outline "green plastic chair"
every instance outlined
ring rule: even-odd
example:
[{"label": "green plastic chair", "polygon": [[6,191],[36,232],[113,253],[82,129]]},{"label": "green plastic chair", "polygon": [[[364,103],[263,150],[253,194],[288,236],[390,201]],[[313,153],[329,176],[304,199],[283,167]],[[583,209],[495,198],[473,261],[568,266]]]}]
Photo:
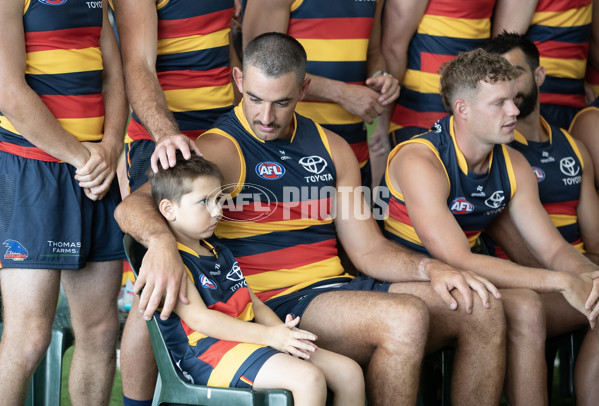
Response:
[{"label": "green plastic chair", "polygon": [[[52,336],[50,344],[46,354],[38,366],[29,382],[26,397],[25,406],[56,406],[60,404],[61,394],[62,360],[67,349],[73,345],[74,339],[71,325],[69,308],[64,293],[61,288],[55,319],[51,331]],[[0,318],[0,338],[3,330],[3,324]]]},{"label": "green plastic chair", "polygon": [[[262,390],[211,387],[189,383],[183,376],[180,370],[175,366],[159,329],[157,320],[153,317],[147,324],[154,353],[159,372],[154,395],[153,406],[164,405],[198,405],[215,406],[246,405],[282,406],[293,405],[292,395],[289,391],[280,389]],[[128,234],[126,234],[123,241],[126,255],[136,276],[146,249]]]}]

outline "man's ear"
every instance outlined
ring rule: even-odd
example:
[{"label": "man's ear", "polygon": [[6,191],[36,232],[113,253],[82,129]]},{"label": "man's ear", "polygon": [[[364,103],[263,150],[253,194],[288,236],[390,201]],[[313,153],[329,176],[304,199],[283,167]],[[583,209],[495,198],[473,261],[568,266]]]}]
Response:
[{"label": "man's ear", "polygon": [[538,87],[539,87],[544,83],[546,76],[546,71],[544,67],[540,66],[535,69],[534,74],[535,81]]},{"label": "man's ear", "polygon": [[232,73],[233,75],[233,79],[240,93],[243,93],[243,74],[241,69],[237,67],[233,67]]},{"label": "man's ear", "polygon": [[468,107],[466,102],[462,99],[456,99],[453,104],[453,108],[454,116],[458,116],[462,118],[466,118],[468,114]]},{"label": "man's ear", "polygon": [[305,77],[302,86],[300,90],[300,95],[299,100],[303,100],[307,92],[307,90],[311,82],[311,78],[307,77]]},{"label": "man's ear", "polygon": [[162,199],[159,204],[158,208],[161,214],[165,217],[167,221],[172,221],[176,220],[176,217],[174,203],[167,199]]}]

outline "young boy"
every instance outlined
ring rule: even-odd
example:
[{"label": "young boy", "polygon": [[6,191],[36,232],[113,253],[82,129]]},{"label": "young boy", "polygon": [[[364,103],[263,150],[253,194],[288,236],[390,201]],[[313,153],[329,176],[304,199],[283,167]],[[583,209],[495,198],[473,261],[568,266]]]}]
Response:
[{"label": "young boy", "polygon": [[289,315],[283,324],[273,311],[257,298],[248,286],[238,264],[229,249],[210,238],[222,214],[221,205],[222,196],[221,185],[222,174],[216,165],[196,155],[185,161],[178,152],[176,167],[150,174],[153,198],[177,240],[178,247],[189,277],[188,304],[177,303],[174,313],[166,321],[158,320],[166,343],[176,363],[190,381],[199,384],[225,387],[282,388],[292,391],[295,406],[325,404],[328,385],[334,393],[334,405],[364,405],[365,400],[363,372],[357,363],[347,357],[318,348],[313,342],[318,338],[313,333],[296,328],[300,320]]}]

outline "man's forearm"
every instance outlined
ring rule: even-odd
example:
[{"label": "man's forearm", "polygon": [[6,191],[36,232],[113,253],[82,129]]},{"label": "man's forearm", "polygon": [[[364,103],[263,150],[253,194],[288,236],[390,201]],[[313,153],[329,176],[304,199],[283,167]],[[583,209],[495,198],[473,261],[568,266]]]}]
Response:
[{"label": "man's forearm", "polygon": [[172,113],[169,109],[162,89],[155,74],[142,67],[125,66],[125,82],[128,99],[135,113],[140,119],[142,123],[152,138],[157,141],[164,136],[179,134],[180,132],[178,125]]},{"label": "man's forearm", "polygon": [[160,240],[165,242],[176,243],[174,238],[164,219],[157,210],[149,191],[149,183],[148,183],[130,195],[118,205],[115,211],[115,218],[123,232],[131,235],[138,241],[147,247],[152,242]]}]

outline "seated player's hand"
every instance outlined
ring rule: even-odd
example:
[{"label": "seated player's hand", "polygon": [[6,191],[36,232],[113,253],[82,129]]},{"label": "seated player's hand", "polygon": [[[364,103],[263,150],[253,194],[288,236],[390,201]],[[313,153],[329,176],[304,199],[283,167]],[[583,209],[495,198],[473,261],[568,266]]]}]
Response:
[{"label": "seated player's hand", "polygon": [[593,280],[593,286],[591,292],[585,304],[585,308],[591,311],[589,316],[589,320],[591,323],[595,322],[599,314],[599,305],[598,301],[599,297],[599,271],[596,271],[586,274],[588,276]]},{"label": "seated player's hand", "polygon": [[594,328],[596,323],[596,317],[591,320],[591,307],[587,308],[587,304],[592,297],[592,293],[596,291],[599,287],[596,281],[592,278],[592,274],[588,273],[578,274],[560,273],[560,276],[565,279],[563,295],[570,305],[583,314],[588,318],[591,328]]},{"label": "seated player's hand", "polygon": [[195,151],[196,155],[201,156],[201,153],[193,141],[188,137],[183,134],[175,134],[162,137],[156,142],[155,150],[151,157],[151,168],[156,174],[158,171],[158,164],[160,164],[164,170],[170,167],[174,167],[176,163],[176,153],[178,149],[182,154],[185,159],[189,159],[191,156],[191,151]]},{"label": "seated player's hand", "polygon": [[140,268],[138,277],[134,285],[134,293],[140,295],[138,308],[145,320],[150,320],[156,310],[161,307],[161,319],[166,320],[174,309],[178,299],[185,304],[188,304],[187,293],[187,275],[178,250],[174,247],[160,243],[160,241],[153,241],[148,245],[148,249],[144,257]]},{"label": "seated player's hand", "polygon": [[433,288],[446,304],[453,310],[458,309],[458,304],[450,292],[456,289],[463,298],[466,312],[472,313],[473,298],[472,291],[474,290],[478,295],[484,308],[490,308],[489,293],[498,299],[501,297],[497,288],[490,282],[486,279],[472,272],[461,271],[437,261],[437,266],[430,271],[430,277]]}]

